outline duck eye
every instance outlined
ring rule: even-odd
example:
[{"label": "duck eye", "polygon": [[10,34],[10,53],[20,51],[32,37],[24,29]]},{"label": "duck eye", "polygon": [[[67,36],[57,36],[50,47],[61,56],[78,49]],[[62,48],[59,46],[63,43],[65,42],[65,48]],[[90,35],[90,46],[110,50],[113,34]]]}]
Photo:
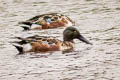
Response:
[{"label": "duck eye", "polygon": [[73,32],[77,32],[75,29]]}]

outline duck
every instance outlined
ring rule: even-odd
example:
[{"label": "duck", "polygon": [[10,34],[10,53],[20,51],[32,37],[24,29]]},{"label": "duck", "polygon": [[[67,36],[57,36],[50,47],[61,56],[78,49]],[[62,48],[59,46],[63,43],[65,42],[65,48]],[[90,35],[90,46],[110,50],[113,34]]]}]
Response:
[{"label": "duck", "polygon": [[91,43],[81,35],[77,28],[73,27],[67,27],[63,32],[63,41],[55,38],[54,37],[38,36],[39,35],[34,36],[26,37],[28,38],[16,37],[16,38],[20,40],[18,41],[13,42],[13,46],[15,46],[15,47],[19,52],[19,54],[21,54],[29,52],[33,52],[38,53],[42,52],[55,51],[61,51],[70,50],[74,49],[74,44],[75,44],[73,40],[76,39],[77,39],[87,44],[91,44],[92,46],[92,43]]},{"label": "duck", "polygon": [[44,14],[38,15],[32,18],[31,18],[28,20],[20,22],[19,23],[24,30],[34,30],[49,29],[61,27],[68,27],[76,25],[75,24],[75,22],[69,18],[69,17],[59,13],[47,13],[49,14]]}]

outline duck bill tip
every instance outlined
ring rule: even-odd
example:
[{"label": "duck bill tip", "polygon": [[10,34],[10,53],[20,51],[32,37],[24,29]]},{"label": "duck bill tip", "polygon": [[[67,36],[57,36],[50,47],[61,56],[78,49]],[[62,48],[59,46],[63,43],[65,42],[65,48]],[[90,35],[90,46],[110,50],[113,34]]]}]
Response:
[{"label": "duck bill tip", "polygon": [[80,35],[79,40],[87,44],[94,45],[86,39],[82,36],[81,37]]}]

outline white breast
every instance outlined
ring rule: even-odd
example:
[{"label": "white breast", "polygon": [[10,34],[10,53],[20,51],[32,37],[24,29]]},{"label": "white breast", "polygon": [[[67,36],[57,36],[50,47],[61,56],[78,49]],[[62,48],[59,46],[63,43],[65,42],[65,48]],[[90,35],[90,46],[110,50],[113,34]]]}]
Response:
[{"label": "white breast", "polygon": [[67,26],[68,27],[73,25],[72,22],[68,21],[68,23],[64,26]]}]

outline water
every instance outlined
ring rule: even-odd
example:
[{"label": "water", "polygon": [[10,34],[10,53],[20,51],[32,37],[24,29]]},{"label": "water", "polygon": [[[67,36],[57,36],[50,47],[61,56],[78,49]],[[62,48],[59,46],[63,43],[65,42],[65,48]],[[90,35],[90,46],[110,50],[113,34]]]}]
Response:
[{"label": "water", "polygon": [[[120,33],[120,17],[119,19],[120,13],[120,1],[118,0],[63,0],[28,0],[1,0],[0,3],[0,80],[55,80],[120,80],[120,42],[119,43],[120,37],[119,38]],[[18,36],[22,36],[38,34],[48,36],[53,36],[59,39],[62,39],[62,33],[64,29],[62,28],[51,30],[53,29],[38,31],[33,31],[23,32],[22,29],[16,24],[20,21],[23,21],[28,19],[36,15],[42,14],[45,13],[49,13],[52,12],[56,12],[61,13],[67,15],[71,18],[76,22],[76,26],[80,31],[82,35],[86,37],[89,41],[93,43],[93,45],[87,45],[77,40],[75,41],[76,43],[76,47],[74,51],[72,52],[67,52],[63,54],[61,51],[53,52],[49,52],[45,54],[30,54],[28,53],[24,55],[18,55],[17,56],[18,52],[9,42],[14,40],[10,37]]]}]

